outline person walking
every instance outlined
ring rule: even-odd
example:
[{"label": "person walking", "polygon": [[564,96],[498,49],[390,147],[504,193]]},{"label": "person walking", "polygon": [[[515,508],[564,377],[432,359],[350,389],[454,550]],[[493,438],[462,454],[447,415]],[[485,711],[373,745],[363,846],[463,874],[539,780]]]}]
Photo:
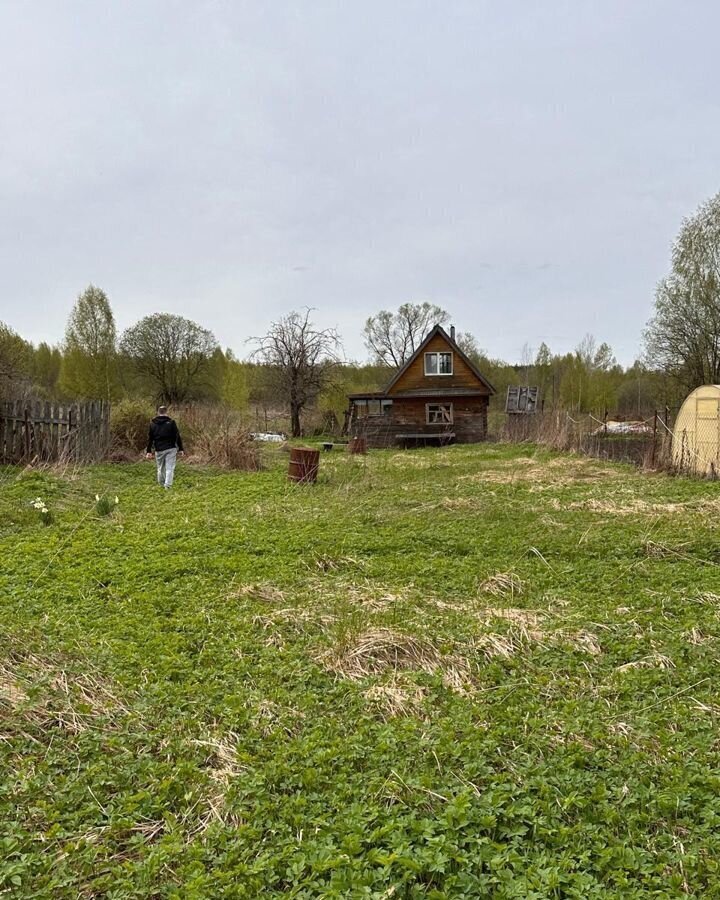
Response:
[{"label": "person walking", "polygon": [[157,482],[167,490],[171,488],[173,481],[175,467],[178,454],[184,455],[182,439],[176,423],[168,414],[166,406],[159,406],[157,416],[153,418],[150,424],[146,455],[146,459],[152,459],[154,450],[157,469]]}]

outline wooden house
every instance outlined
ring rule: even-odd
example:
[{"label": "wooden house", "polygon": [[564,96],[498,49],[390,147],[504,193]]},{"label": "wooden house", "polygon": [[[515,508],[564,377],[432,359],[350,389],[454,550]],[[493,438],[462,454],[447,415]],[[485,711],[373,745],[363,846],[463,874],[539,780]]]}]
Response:
[{"label": "wooden house", "polygon": [[365,437],[369,447],[407,446],[443,443],[470,443],[484,440],[487,435],[487,414],[489,399],[496,391],[456,343],[454,327],[449,335],[440,325],[436,325],[411,357],[394,375],[384,391],[349,395],[348,432],[351,437]]}]

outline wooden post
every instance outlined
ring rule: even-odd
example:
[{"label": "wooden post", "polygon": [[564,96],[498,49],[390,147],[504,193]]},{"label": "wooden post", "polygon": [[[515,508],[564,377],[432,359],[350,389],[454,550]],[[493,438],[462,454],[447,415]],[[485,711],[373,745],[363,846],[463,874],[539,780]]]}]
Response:
[{"label": "wooden post", "polygon": [[604,433],[607,434],[608,426],[607,427],[608,417],[608,412],[607,408],[605,408],[604,413],[604,417],[603,421],[604,425]]},{"label": "wooden post", "polygon": [[28,408],[26,407],[24,411],[24,453],[26,462],[30,461],[31,444],[30,441],[30,413]]},{"label": "wooden post", "polygon": [[655,467],[656,457],[657,431],[658,429],[658,412],[656,409],[654,412],[653,439],[652,454],[652,466]]},{"label": "wooden post", "polygon": [[73,443],[74,439],[73,432],[73,417],[74,407],[70,406],[68,409],[67,428],[67,438],[66,443],[68,459],[74,458],[74,450]]}]

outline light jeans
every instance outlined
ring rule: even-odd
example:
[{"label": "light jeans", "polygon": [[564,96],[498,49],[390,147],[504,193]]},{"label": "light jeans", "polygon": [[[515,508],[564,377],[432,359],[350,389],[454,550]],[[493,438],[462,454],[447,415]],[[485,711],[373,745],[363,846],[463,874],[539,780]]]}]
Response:
[{"label": "light jeans", "polygon": [[157,479],[158,483],[168,489],[172,486],[178,450],[174,447],[167,450],[156,452],[155,456],[157,469]]}]

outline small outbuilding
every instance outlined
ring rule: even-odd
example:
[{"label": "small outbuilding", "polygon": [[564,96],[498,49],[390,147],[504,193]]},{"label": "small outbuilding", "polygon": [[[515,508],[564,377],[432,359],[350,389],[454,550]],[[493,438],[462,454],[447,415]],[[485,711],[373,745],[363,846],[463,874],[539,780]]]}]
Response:
[{"label": "small outbuilding", "polygon": [[448,334],[440,325],[436,325],[411,357],[394,375],[384,391],[349,395],[348,432],[351,437],[364,437],[369,447],[413,446],[429,444],[466,443],[482,441],[487,437],[487,415],[489,399],[495,392],[493,387],[456,343],[454,329]]},{"label": "small outbuilding", "polygon": [[673,462],[678,468],[701,474],[714,476],[720,473],[720,385],[704,385],[691,392],[682,405],[674,425],[672,446]]}]

